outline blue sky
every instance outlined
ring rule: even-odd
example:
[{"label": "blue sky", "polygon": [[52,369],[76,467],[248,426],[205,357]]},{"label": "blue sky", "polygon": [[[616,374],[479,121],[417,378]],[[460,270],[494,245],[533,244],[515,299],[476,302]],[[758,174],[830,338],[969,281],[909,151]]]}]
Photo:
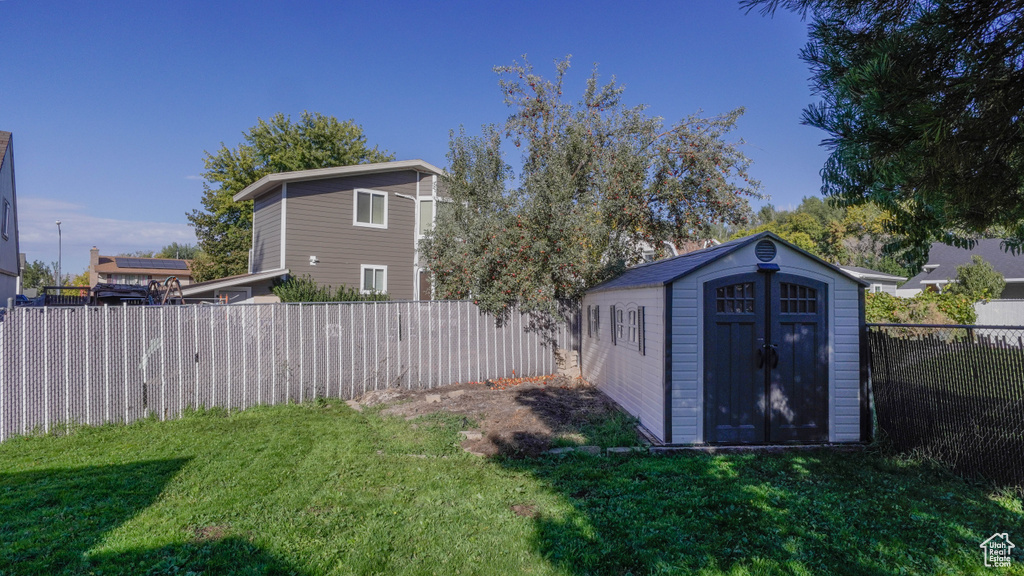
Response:
[{"label": "blue sky", "polygon": [[297,117],[304,109],[358,122],[370,141],[404,159],[420,158],[444,167],[449,131],[463,125],[473,134],[485,123],[500,123],[507,116],[492,68],[527,55],[539,73],[551,75],[554,60],[573,54],[569,94],[579,94],[592,66],[625,84],[627,104],[649,104],[649,111],[671,123],[700,110],[709,115],[747,107],[734,137],[746,140],[745,153],[754,160],[753,172],[777,206],[795,206],[803,196],[820,194],[819,171],[828,153],[819,145],[824,133],[799,123],[802,108],[815,100],[808,86],[809,71],[797,55],[806,41],[807,25],[789,12],[770,18],[742,12],[732,0],[679,0],[672,2],[484,2],[292,2],[94,1],[0,0],[0,129],[14,132],[21,247],[30,260],[57,260],[57,219],[62,220],[64,270],[73,274],[85,269],[92,244],[109,254],[195,240],[184,214],[200,206],[204,151],[239,144],[242,132],[278,111]]}]

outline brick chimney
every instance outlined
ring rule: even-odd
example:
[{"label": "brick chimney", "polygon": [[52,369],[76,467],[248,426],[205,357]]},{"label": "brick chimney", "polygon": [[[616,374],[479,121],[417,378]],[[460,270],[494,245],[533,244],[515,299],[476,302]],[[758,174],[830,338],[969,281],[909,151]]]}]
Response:
[{"label": "brick chimney", "polygon": [[93,246],[90,251],[89,280],[90,287],[95,286],[98,282],[98,275],[96,268],[99,263],[99,252],[97,247]]}]

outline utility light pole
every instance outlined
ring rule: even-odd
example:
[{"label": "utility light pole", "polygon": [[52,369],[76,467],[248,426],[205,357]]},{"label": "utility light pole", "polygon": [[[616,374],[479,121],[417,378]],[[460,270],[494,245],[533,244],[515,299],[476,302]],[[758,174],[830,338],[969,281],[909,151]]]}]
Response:
[{"label": "utility light pole", "polygon": [[58,230],[58,255],[57,278],[57,286],[63,286],[62,279],[61,271],[62,257],[62,249],[61,226],[61,221],[57,219],[56,223]]}]

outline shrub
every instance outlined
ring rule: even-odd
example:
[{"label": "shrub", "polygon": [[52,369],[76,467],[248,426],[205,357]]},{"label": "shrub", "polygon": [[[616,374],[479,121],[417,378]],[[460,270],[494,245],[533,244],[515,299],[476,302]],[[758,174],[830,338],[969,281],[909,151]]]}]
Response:
[{"label": "shrub", "polygon": [[866,295],[866,321],[880,323],[947,324],[973,324],[976,320],[976,313],[974,307],[974,300],[959,294],[924,291],[911,298],[901,298],[885,293],[872,293]]},{"label": "shrub", "polygon": [[337,290],[333,290],[331,286],[321,286],[308,274],[301,277],[289,277],[285,282],[277,281],[271,290],[276,295],[284,302],[334,302],[357,301],[386,301],[391,299],[387,293],[374,292],[365,294],[356,289],[342,285]]},{"label": "shrub", "polygon": [[946,292],[965,296],[974,301],[1000,298],[1006,284],[1004,276],[994,269],[992,265],[980,256],[973,254],[971,263],[963,265],[957,267],[957,277],[946,287]]}]

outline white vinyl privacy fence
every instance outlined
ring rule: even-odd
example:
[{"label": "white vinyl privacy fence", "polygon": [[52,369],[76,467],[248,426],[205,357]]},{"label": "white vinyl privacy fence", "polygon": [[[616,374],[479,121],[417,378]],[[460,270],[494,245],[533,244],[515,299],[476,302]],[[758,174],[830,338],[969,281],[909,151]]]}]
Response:
[{"label": "white vinyl privacy fence", "polygon": [[371,390],[396,387],[417,389],[504,377],[546,375],[556,370],[552,338],[564,349],[570,335],[564,326],[546,337],[532,326],[528,316],[515,314],[502,326],[469,301],[422,301],[210,306],[27,308],[12,309],[0,325],[0,442],[14,435],[74,424],[126,423],[155,414],[162,419],[178,417],[189,408],[210,407],[240,409],[259,404],[298,402],[320,397],[351,399]]}]

